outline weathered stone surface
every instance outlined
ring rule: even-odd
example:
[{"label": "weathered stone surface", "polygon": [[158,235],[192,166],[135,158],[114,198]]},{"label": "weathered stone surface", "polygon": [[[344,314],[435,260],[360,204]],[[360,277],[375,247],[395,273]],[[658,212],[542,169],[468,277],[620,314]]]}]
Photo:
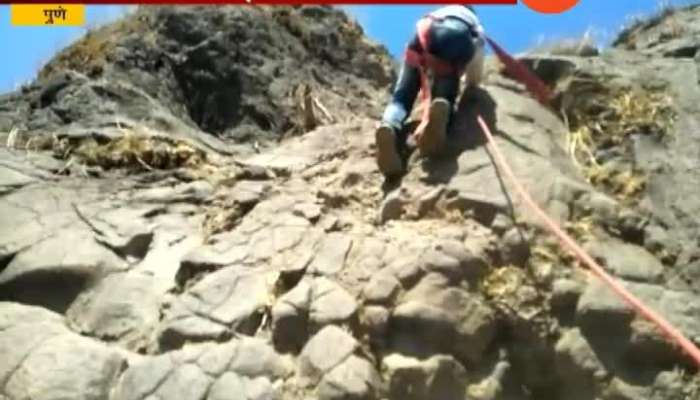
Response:
[{"label": "weathered stone surface", "polygon": [[289,376],[292,372],[292,366],[287,358],[283,357],[276,353],[272,347],[264,340],[251,338],[245,338],[233,344],[237,346],[228,369],[240,375],[252,377],[261,376],[267,376],[273,379],[284,378]]},{"label": "weathered stone surface", "polygon": [[301,216],[312,222],[318,221],[321,216],[322,212],[321,206],[317,204],[313,203],[303,203],[295,206],[293,212],[297,215]]},{"label": "weathered stone surface", "polygon": [[389,323],[391,316],[391,314],[389,310],[381,306],[366,306],[362,308],[360,318],[360,324],[369,335],[371,344],[378,347],[385,347],[388,337]]},{"label": "weathered stone surface", "polygon": [[476,363],[493,339],[495,334],[495,320],[493,311],[482,300],[475,296],[457,288],[446,286],[445,282],[431,274],[422,280],[419,285],[406,294],[403,301],[393,311],[390,322],[390,334],[391,346],[409,354],[423,355],[436,353],[445,353],[452,354],[459,359]]},{"label": "weathered stone surface", "polygon": [[476,400],[494,400],[503,395],[504,389],[504,383],[505,377],[511,366],[509,362],[503,360],[496,363],[491,374],[477,383],[468,386],[467,391],[469,398]]},{"label": "weathered stone surface", "polygon": [[213,188],[211,184],[205,181],[196,181],[165,188],[155,188],[140,192],[136,194],[135,198],[144,202],[165,203],[173,202],[202,203],[208,201],[213,193]]},{"label": "weathered stone surface", "polygon": [[595,380],[602,380],[607,372],[602,362],[578,329],[573,329],[565,332],[555,346],[556,358],[555,356],[556,374],[567,384],[563,388],[563,393],[567,398],[578,399],[584,399],[594,394]]},{"label": "weathered stone surface", "polygon": [[[488,260],[481,250],[476,250],[479,246],[475,241],[469,247],[460,241],[454,238],[446,238],[437,241],[431,248],[426,250],[420,257],[423,269],[427,272],[436,272],[441,274],[450,279],[452,282],[457,283],[465,279],[473,279],[479,276],[488,265]],[[467,242],[471,241],[470,237]]]},{"label": "weathered stone surface", "polygon": [[660,280],[663,273],[663,264],[643,248],[637,246],[611,241],[599,241],[587,246],[592,256],[602,260],[612,273],[626,280],[649,283],[656,283]]},{"label": "weathered stone surface", "polygon": [[0,348],[4,356],[3,361],[0,365],[0,381],[5,382],[11,378],[13,374],[22,364],[25,359],[38,347],[44,342],[56,336],[66,333],[62,318],[58,315],[42,308],[25,306],[14,303],[2,302],[0,308]]},{"label": "weathered stone surface", "polygon": [[427,400],[432,399],[461,400],[465,398],[466,382],[466,372],[463,366],[449,356],[437,355],[425,360],[421,360],[397,354],[391,354],[383,359],[382,368],[387,377],[388,383],[389,398],[393,400],[405,399],[410,400]]},{"label": "weathered stone surface", "polygon": [[216,380],[211,387],[207,395],[207,400],[247,400],[248,398],[245,391],[245,385],[241,377],[231,372],[227,372]]},{"label": "weathered stone surface", "polygon": [[550,302],[554,311],[558,313],[560,317],[569,318],[575,314],[578,301],[584,290],[583,284],[577,281],[569,279],[558,279],[552,283],[552,296]]},{"label": "weathered stone surface", "polygon": [[278,394],[268,378],[264,377],[251,378],[241,377],[231,372],[227,372],[214,383],[208,393],[207,400],[272,400],[278,398]]},{"label": "weathered stone surface", "polygon": [[[36,244],[10,257],[10,261],[0,274],[0,299],[17,301],[29,304],[41,305],[59,312],[64,312],[87,285],[89,281],[103,274],[125,268],[125,262],[108,249],[98,244],[89,230],[80,227],[52,230],[47,233],[48,238],[36,238]],[[68,249],[65,243],[82,243],[78,248]]]},{"label": "weathered stone surface", "polygon": [[404,288],[408,289],[414,286],[425,273],[421,266],[420,260],[416,257],[407,256],[399,258],[394,261],[387,267],[399,280]]},{"label": "weathered stone surface", "polygon": [[107,348],[104,344],[85,339],[76,335],[65,335],[53,338],[44,342],[42,346],[32,351],[6,383],[5,392],[12,398],[28,398],[45,399],[68,398],[103,399],[107,396],[123,365],[123,358],[116,352]]},{"label": "weathered stone surface", "polygon": [[123,258],[141,259],[146,255],[153,240],[154,233],[143,216],[154,208],[114,208],[103,210],[82,209],[88,207],[80,207],[76,205],[76,213],[83,217],[88,219],[86,222],[94,232],[96,241],[110,249]]},{"label": "weathered stone surface", "polygon": [[[653,328],[597,282],[581,283],[567,256],[546,242],[537,215],[526,210],[482,141],[477,113],[493,128],[497,144],[529,193],[636,295],[695,342],[700,342],[697,199],[700,100],[696,38],[699,7],[667,13],[622,35],[618,46],[596,55],[582,44],[569,54],[527,56],[522,60],[560,94],[552,105],[568,118],[539,105],[519,84],[490,65],[482,88],[464,92],[452,127],[448,154],[434,160],[411,158],[397,189],[377,172],[373,134],[393,75],[388,54],[365,38],[356,24],[329,7],[307,6],[295,8],[148,8],[92,33],[50,61],[37,80],[0,97],[0,171],[0,301],[0,325],[0,399],[286,399],[456,399],[541,398],[551,400],[696,399],[699,379],[683,372],[688,361]],[[595,142],[609,132],[593,126],[610,118],[626,128],[590,152],[600,169],[574,163],[588,163],[586,126]],[[514,288],[498,295],[486,290],[501,270],[517,270]],[[526,231],[539,251],[533,259],[516,229]],[[495,371],[507,363],[513,373],[504,378]],[[375,361],[385,364],[383,377],[374,370]],[[304,365],[310,373],[290,376]],[[672,114],[665,119],[666,97]]]},{"label": "weathered stone surface", "polygon": [[[628,330],[635,315],[629,306],[608,288],[600,283],[594,282],[587,287],[579,301],[577,313],[577,319],[582,327],[587,333],[603,335]],[[666,290],[659,286],[653,285],[628,283],[627,287],[632,293],[670,321],[677,328],[693,341],[700,337],[700,324],[698,320],[700,309],[694,301],[691,293],[678,291]],[[647,325],[643,324],[639,326],[643,335]]]},{"label": "weathered stone surface", "polygon": [[275,304],[272,309],[272,326],[273,342],[277,350],[283,352],[291,351],[298,352],[303,346],[308,338],[309,332],[308,321],[312,298],[312,287],[308,281],[303,280],[290,291],[281,297]]},{"label": "weathered stone surface", "polygon": [[444,187],[440,186],[430,190],[422,195],[418,200],[417,205],[417,209],[418,217],[420,218],[428,216],[435,208],[442,195],[444,194]]},{"label": "weathered stone surface", "polygon": [[347,359],[353,353],[357,350],[359,343],[353,338],[351,334],[336,326],[331,325],[324,328],[311,338],[302,351],[299,357],[299,365],[298,372],[300,376],[308,380],[310,383],[315,384],[327,373]]},{"label": "weathered stone surface", "polygon": [[381,393],[381,380],[379,374],[371,363],[357,356],[352,355],[325,375],[319,384],[318,389],[318,396],[319,400],[369,400],[379,398]]},{"label": "weathered stone surface", "polygon": [[608,398],[623,400],[629,400],[645,398],[650,398],[650,389],[633,385],[632,385],[618,378],[613,378],[608,387],[606,388],[604,396]]},{"label": "weathered stone surface", "polygon": [[395,190],[387,195],[383,200],[378,210],[377,217],[378,224],[383,224],[389,221],[400,219],[404,211],[404,201],[400,190]]},{"label": "weathered stone surface", "polygon": [[340,286],[331,280],[326,278],[316,278],[312,284],[312,300],[309,312],[309,320],[314,329],[331,324],[341,324],[349,322],[356,316],[357,310],[357,302],[353,296]]},{"label": "weathered stone surface", "polygon": [[521,229],[513,228],[504,234],[502,238],[503,242],[503,250],[501,255],[503,263],[521,266],[526,264],[530,254],[530,247],[527,236]]},{"label": "weathered stone surface", "polygon": [[367,303],[382,304],[388,304],[392,302],[400,290],[400,284],[396,277],[387,272],[387,273],[380,272],[373,276],[364,288],[363,291],[363,297]]},{"label": "weathered stone surface", "polygon": [[599,281],[595,280],[588,285],[579,299],[577,307],[577,322],[584,330],[593,334],[598,334],[605,335],[611,332],[619,332],[627,327],[634,317],[633,311],[608,287]]},{"label": "weathered stone surface", "polygon": [[463,276],[459,260],[444,253],[436,250],[429,250],[422,258],[426,271],[439,273],[453,280],[458,281]]},{"label": "weathered stone surface", "polygon": [[657,375],[653,385],[651,400],[661,400],[674,397],[681,398],[685,396],[693,396],[697,394],[697,385],[689,385],[684,382],[683,373],[678,371],[664,371]]},{"label": "weathered stone surface", "polygon": [[[688,338],[693,341],[700,339],[700,308],[694,300],[695,295],[685,292],[665,290],[660,287],[639,284],[632,286],[632,290],[646,302],[651,307],[663,316]],[[645,356],[646,362],[655,362],[661,364],[672,364],[679,361],[681,356],[678,349],[671,348],[665,337],[656,326],[638,318],[630,327],[631,331],[629,355],[636,360]]]},{"label": "weathered stone surface", "polygon": [[154,331],[159,320],[160,308],[159,293],[156,288],[156,284],[152,276],[140,273],[112,274],[102,280],[96,288],[83,294],[68,311],[67,316],[78,331],[108,340],[118,340],[124,343],[127,348],[135,349],[147,347],[150,334]]},{"label": "weathered stone surface", "polygon": [[249,400],[270,399],[266,395],[273,392],[270,384],[272,380],[288,377],[292,370],[289,362],[274,352],[270,346],[258,339],[241,339],[218,345],[209,344],[199,345],[153,357],[148,357],[133,365],[125,372],[115,390],[113,398],[117,400],[146,399],[155,397],[164,398],[204,399],[206,394],[215,399],[223,396],[235,396],[237,392],[224,393],[225,390],[236,388],[239,383],[242,389],[243,399]]},{"label": "weathered stone surface", "polygon": [[12,399],[30,398],[41,399],[59,399],[68,398],[103,399],[108,397],[109,393],[124,365],[124,358],[118,351],[92,339],[82,337],[69,331],[65,326],[61,317],[43,309],[2,302],[0,306],[0,350],[3,354],[3,361],[0,365],[0,380],[3,384],[2,392]]},{"label": "weathered stone surface", "polygon": [[323,240],[317,253],[308,268],[311,273],[328,276],[336,274],[342,271],[345,266],[345,262],[352,245],[352,239],[344,234],[338,233],[331,233]]},{"label": "weathered stone surface", "polygon": [[247,208],[252,207],[259,203],[271,189],[271,183],[266,182],[247,180],[237,182],[230,192],[226,192],[222,193],[224,199],[231,199],[238,204]]},{"label": "weathered stone surface", "polygon": [[185,341],[220,340],[236,332],[250,334],[254,334],[260,324],[262,308],[267,304],[271,284],[268,276],[265,272],[247,269],[243,267],[232,266],[220,270],[207,276],[176,300],[166,316],[160,337],[160,344],[166,348],[176,348],[182,345]]}]

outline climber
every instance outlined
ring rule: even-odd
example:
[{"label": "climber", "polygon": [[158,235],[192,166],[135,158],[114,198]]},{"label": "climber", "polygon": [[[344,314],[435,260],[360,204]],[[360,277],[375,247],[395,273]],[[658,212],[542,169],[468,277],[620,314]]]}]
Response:
[{"label": "climber", "polygon": [[381,124],[375,133],[378,167],[385,176],[394,176],[402,173],[403,167],[399,149],[403,145],[400,133],[421,88],[421,80],[426,78],[425,72],[430,71],[434,77],[431,92],[431,101],[427,115],[416,133],[415,141],[421,154],[427,156],[436,155],[442,148],[453,114],[454,103],[459,91],[460,78],[465,72],[468,88],[479,86],[483,71],[485,38],[483,28],[472,6],[452,5],[439,8],[419,21],[417,32],[407,46],[405,56],[393,93],[392,98],[383,115]]}]

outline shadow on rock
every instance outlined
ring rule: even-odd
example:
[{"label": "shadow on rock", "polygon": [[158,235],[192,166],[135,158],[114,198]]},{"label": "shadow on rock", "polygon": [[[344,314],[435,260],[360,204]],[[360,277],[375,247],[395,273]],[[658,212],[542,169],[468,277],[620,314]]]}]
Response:
[{"label": "shadow on rock", "polygon": [[17,279],[0,285],[0,301],[11,301],[30,305],[41,306],[61,314],[65,313],[77,297],[89,284],[91,277],[87,273],[72,270],[62,271],[50,271],[42,270],[27,274]]}]

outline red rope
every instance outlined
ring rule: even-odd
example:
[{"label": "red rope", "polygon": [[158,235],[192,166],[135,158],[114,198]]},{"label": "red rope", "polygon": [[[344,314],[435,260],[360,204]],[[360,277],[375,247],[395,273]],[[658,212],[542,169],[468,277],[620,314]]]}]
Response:
[{"label": "red rope", "polygon": [[547,227],[560,241],[562,245],[570,250],[578,259],[586,264],[594,274],[623,299],[639,314],[654,324],[665,334],[668,339],[681,347],[696,363],[700,368],[700,349],[665,319],[656,313],[626,289],[622,284],[609,274],[548,216],[536,203],[521,184],[497,146],[489,128],[482,118],[478,115],[478,122],[487,140],[489,148],[492,150],[499,168],[503,170],[525,203],[544,223]]},{"label": "red rope", "polygon": [[511,56],[493,40],[487,37],[486,39],[494,51],[498,58],[504,65],[509,74],[515,79],[523,83],[530,92],[543,104],[547,105],[552,96],[548,87],[523,64]]},{"label": "red rope", "polygon": [[[525,203],[543,221],[545,225],[560,241],[563,246],[589,267],[592,272],[625,301],[640,315],[648,320],[658,327],[670,341],[681,347],[694,361],[700,368],[700,349],[677,329],[661,316],[648,307],[630,292],[618,281],[610,275],[567,234],[540,208],[520,183],[494,141],[492,132],[479,114],[478,122],[487,140],[489,148],[493,151],[497,164],[506,174]],[[524,84],[529,91],[543,104],[547,105],[551,97],[551,93],[547,86],[524,65],[510,55],[490,38],[486,38],[499,59],[505,66],[512,77]],[[425,63],[421,63],[421,82],[424,104],[423,116],[420,127],[427,123],[430,94],[430,89],[425,74]],[[430,20],[420,22],[418,27],[419,37],[426,50]],[[426,67],[431,67],[430,62]]]}]

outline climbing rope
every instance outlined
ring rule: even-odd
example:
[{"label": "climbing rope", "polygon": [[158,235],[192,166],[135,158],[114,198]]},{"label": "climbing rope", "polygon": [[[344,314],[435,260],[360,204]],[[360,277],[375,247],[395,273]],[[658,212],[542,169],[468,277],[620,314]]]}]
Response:
[{"label": "climbing rope", "polygon": [[537,204],[521,184],[498,147],[488,126],[479,114],[478,122],[487,140],[488,145],[494,156],[499,168],[505,173],[526,205],[541,219],[550,232],[555,235],[563,246],[573,253],[577,258],[588,266],[591,272],[631,306],[637,313],[651,322],[663,332],[670,341],[680,346],[696,363],[700,368],[700,349],[669,322],[646,305],[625,288],[622,284],[608,273],[545,213]]},{"label": "climbing rope", "polygon": [[[537,204],[523,187],[498,147],[488,126],[484,121],[481,115],[477,115],[477,120],[487,140],[487,145],[494,155],[498,167],[504,171],[524,202],[543,222],[550,232],[558,238],[563,247],[567,248],[571,253],[588,267],[592,273],[604,283],[616,294],[629,304],[635,312],[655,325],[671,342],[676,344],[688,354],[700,368],[700,349],[669,322],[650,308],[625,288],[623,284],[605,271],[602,267],[548,216]],[[552,96],[548,87],[522,63],[511,56],[491,38],[485,38],[511,77],[524,84],[528,90],[541,104],[548,106]],[[439,60],[429,58],[424,56],[420,58],[410,52],[406,55],[421,67],[421,90],[423,94],[424,110],[421,126],[427,123],[430,94],[430,89],[425,74],[427,68],[439,66]],[[432,21],[428,18],[418,23],[418,34],[424,49],[428,49],[428,29]]]}]

